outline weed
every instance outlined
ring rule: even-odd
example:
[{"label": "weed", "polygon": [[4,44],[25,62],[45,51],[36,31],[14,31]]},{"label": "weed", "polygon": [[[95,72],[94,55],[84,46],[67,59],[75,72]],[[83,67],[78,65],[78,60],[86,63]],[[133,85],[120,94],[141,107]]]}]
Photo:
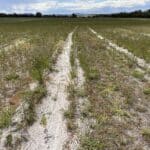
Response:
[{"label": "weed", "polygon": [[88,75],[88,79],[91,80],[96,80],[100,78],[99,71],[95,68],[91,68],[89,71]]},{"label": "weed", "polygon": [[145,90],[144,88],[144,94],[146,95],[150,95],[150,88],[146,88]]},{"label": "weed", "polygon": [[144,136],[146,140],[150,141],[150,128],[145,128],[142,130],[142,131],[143,138]]},{"label": "weed", "polygon": [[42,86],[37,87],[34,91],[26,92],[24,95],[24,100],[27,101],[28,105],[29,105],[28,109],[24,112],[25,114],[25,118],[26,124],[31,125],[33,124],[36,119],[35,106],[35,105],[41,101],[42,97],[44,97],[46,95],[46,91],[44,87]]},{"label": "weed", "polygon": [[43,71],[47,68],[49,67],[49,60],[47,56],[36,56],[38,57],[34,58],[32,66],[31,74],[33,78],[37,80],[41,83],[43,82]]},{"label": "weed", "polygon": [[12,116],[14,112],[14,109],[13,108],[7,107],[8,108],[3,108],[0,112],[0,128],[5,128],[9,126],[10,125]]},{"label": "weed", "polygon": [[95,140],[94,138],[88,138],[88,136],[86,137],[87,136],[81,138],[82,145],[80,146],[82,146],[81,150],[104,150],[105,146],[103,142],[102,144],[99,140]]},{"label": "weed", "polygon": [[17,80],[19,77],[20,76],[15,73],[12,73],[8,75],[4,78],[8,81],[15,80]]},{"label": "weed", "polygon": [[13,139],[11,134],[9,134],[6,138],[6,146],[10,146],[8,147],[12,146],[12,141]]},{"label": "weed", "polygon": [[79,97],[85,97],[86,95],[86,93],[84,89],[77,89],[76,91],[76,95]]},{"label": "weed", "polygon": [[142,80],[143,78],[144,80],[144,73],[141,72],[137,70],[135,70],[135,72],[134,70],[132,74],[133,76],[134,77]]},{"label": "weed", "polygon": [[73,121],[72,120],[68,120],[67,123],[67,128],[69,132],[71,132],[75,130],[76,128],[76,127]]},{"label": "weed", "polygon": [[43,115],[41,120],[41,124],[44,126],[48,125],[47,124],[47,119],[45,115]]}]

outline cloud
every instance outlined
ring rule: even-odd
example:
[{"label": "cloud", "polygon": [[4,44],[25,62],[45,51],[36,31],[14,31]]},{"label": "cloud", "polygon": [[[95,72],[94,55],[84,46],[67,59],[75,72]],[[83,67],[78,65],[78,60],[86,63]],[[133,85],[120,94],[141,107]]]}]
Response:
[{"label": "cloud", "polygon": [[78,1],[75,3],[63,3],[63,6],[70,10],[88,10],[100,8],[110,7],[111,8],[119,8],[123,7],[125,8],[134,7],[140,5],[140,6],[144,5],[148,2],[150,2],[150,0],[137,0],[139,1],[135,0],[108,0],[99,2],[95,0],[91,1],[93,0],[87,1],[80,1],[82,0]]},{"label": "cloud", "polygon": [[21,13],[28,12],[35,12],[39,11],[44,12],[52,8],[56,7],[57,3],[57,1],[46,1],[42,2],[34,2],[25,4],[25,3],[20,4],[16,4],[12,5],[12,10],[15,12]]},{"label": "cloud", "polygon": [[55,10],[59,11],[62,10],[68,12],[79,12],[90,11],[98,9],[111,8],[111,9],[126,8],[133,8],[137,6],[142,6],[140,7],[146,6],[147,3],[150,3],[150,0],[34,0],[34,2],[32,1],[27,3],[23,2],[18,4],[13,4],[9,7],[12,7],[10,8],[12,12],[22,13],[27,12],[35,12],[40,11],[44,13],[46,12],[50,12],[51,10]]}]

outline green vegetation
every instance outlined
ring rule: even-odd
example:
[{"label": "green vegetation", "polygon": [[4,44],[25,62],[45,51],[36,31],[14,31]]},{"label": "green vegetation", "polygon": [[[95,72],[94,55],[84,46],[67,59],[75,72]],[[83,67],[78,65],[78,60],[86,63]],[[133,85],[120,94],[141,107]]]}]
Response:
[{"label": "green vegetation", "polygon": [[[85,72],[86,78],[86,82],[85,87],[87,95],[88,95],[89,103],[83,111],[82,115],[85,119],[88,118],[90,128],[88,132],[80,138],[81,144],[81,149],[97,150],[112,149],[127,149],[128,147],[132,147],[132,143],[134,146],[134,139],[124,132],[128,130],[132,132],[132,128],[134,129],[135,125],[139,123],[139,119],[138,116],[134,117],[134,123],[131,116],[137,114],[137,105],[142,105],[137,101],[137,97],[143,100],[149,99],[145,96],[144,96],[139,84],[139,83],[146,86],[147,82],[140,82],[144,79],[144,74],[140,72],[136,71],[136,64],[123,54],[118,53],[112,49],[107,49],[107,41],[100,40],[93,34],[85,28],[80,28],[75,35],[75,46],[77,50],[81,65]],[[136,77],[139,82],[129,79],[132,72],[134,77]],[[130,108],[134,111],[133,115],[130,111]],[[141,113],[146,113],[145,108]]]},{"label": "green vegetation", "polygon": [[122,47],[123,47],[127,49],[134,54],[139,57],[146,60],[149,64],[150,60],[150,51],[149,49],[150,37],[145,35],[148,33],[149,34],[150,32],[149,27],[148,27],[150,22],[147,20],[143,21],[138,20],[134,20],[134,19],[129,21],[128,19],[119,19],[117,20],[113,19],[109,19],[111,20],[104,19],[103,22],[97,23],[91,26],[90,27],[94,28],[97,32],[117,44]]},{"label": "green vegetation", "polygon": [[7,75],[5,79],[9,81],[12,80],[17,80],[19,77],[20,76],[15,73],[10,73],[12,74]]},{"label": "green vegetation", "polygon": [[47,119],[45,115],[43,115],[41,120],[41,124],[44,126],[46,126],[47,122]]},{"label": "green vegetation", "polygon": [[84,137],[82,138],[84,139],[81,139],[82,146],[81,144],[82,148],[79,150],[104,150],[105,148],[105,146],[101,143],[99,143],[101,142],[92,138],[88,138],[88,134],[86,138],[86,136]]},{"label": "green vegetation", "polygon": [[144,136],[146,140],[150,141],[150,128],[146,128],[142,130],[142,135]]},{"label": "green vegetation", "polygon": [[[27,20],[22,18],[18,19],[7,19],[5,18],[0,21],[0,66],[0,73],[1,71],[0,78],[0,106],[5,108],[0,112],[4,112],[0,114],[0,127],[7,127],[11,119],[12,115],[5,107],[6,104],[5,99],[10,99],[14,97],[19,91],[23,92],[19,98],[19,103],[25,100],[29,104],[29,108],[25,113],[25,124],[31,125],[36,120],[35,111],[35,105],[41,101],[42,97],[46,95],[45,83],[46,81],[46,74],[50,71],[52,71],[52,66],[55,62],[57,55],[62,50],[63,42],[66,38],[68,34],[68,32],[72,31],[75,25],[70,23],[68,24],[67,20],[57,19],[31,19]],[[29,90],[29,83],[37,82],[39,85],[39,87],[33,91]],[[10,103],[10,108],[14,107]],[[15,111],[16,106],[13,110]],[[30,91],[28,92],[24,92],[25,91]]]},{"label": "green vegetation", "polygon": [[29,106],[27,110],[25,110],[25,118],[24,122],[25,120],[25,125],[32,125],[36,119],[35,107],[37,103],[38,104],[41,100],[46,94],[46,90],[45,88],[41,86],[40,88],[40,86],[38,87],[33,91],[31,92],[26,92],[24,95],[24,99],[28,104]]},{"label": "green vegetation", "polygon": [[132,74],[135,78],[142,79],[140,80],[144,79],[144,73],[141,72],[137,70],[135,70]]},{"label": "green vegetation", "polygon": [[11,122],[11,118],[14,112],[14,109],[9,107],[5,108],[4,107],[1,111],[0,109],[0,128],[5,128],[9,126]]},{"label": "green vegetation", "polygon": [[12,145],[12,135],[10,133],[7,137],[6,146],[7,146],[11,147]]},{"label": "green vegetation", "polygon": [[[133,148],[138,149],[138,145],[134,145],[136,139],[144,140],[149,142],[150,134],[149,128],[144,128],[145,122],[149,124],[147,117],[149,105],[149,97],[150,93],[149,84],[146,78],[150,72],[144,70],[140,71],[135,61],[109,47],[107,41],[99,39],[89,31],[89,26],[106,38],[122,47],[126,48],[135,55],[143,59],[148,63],[150,62],[150,53],[149,48],[150,38],[143,33],[150,34],[150,20],[126,19],[107,19],[101,18],[97,19],[85,18],[77,18],[41,19],[34,19],[28,20],[21,18],[8,20],[5,18],[0,21],[0,95],[0,129],[8,127],[11,123],[11,119],[17,106],[12,106],[9,100],[20,92],[19,104],[25,101],[29,106],[24,111],[24,120],[20,126],[23,128],[33,124],[36,119],[36,105],[40,103],[43,97],[47,95],[46,86],[47,79],[47,74],[53,70],[53,66],[56,61],[57,55],[61,52],[64,41],[69,33],[77,26],[78,26],[74,34],[74,41],[70,57],[71,69],[71,77],[72,81],[68,87],[69,99],[70,104],[68,110],[63,114],[67,121],[68,130],[74,134],[77,128],[75,124],[79,98],[87,97],[88,101],[85,105],[81,113],[81,119],[87,121],[88,127],[88,131],[80,137],[81,150],[103,150],[107,149],[118,150]],[[79,59],[86,78],[85,89],[78,89],[76,84],[77,74],[76,58]],[[46,114],[43,114],[40,121],[41,125],[46,126],[47,122]],[[12,135],[8,135],[6,145],[11,147],[12,143]],[[29,89],[31,83],[38,82],[38,87],[33,90]],[[136,134],[134,139],[129,133],[134,134],[137,130],[140,135]],[[18,44],[17,41],[25,41],[22,43]]]},{"label": "green vegetation", "polygon": [[144,91],[144,94],[149,95],[150,95],[150,88],[146,88]]}]

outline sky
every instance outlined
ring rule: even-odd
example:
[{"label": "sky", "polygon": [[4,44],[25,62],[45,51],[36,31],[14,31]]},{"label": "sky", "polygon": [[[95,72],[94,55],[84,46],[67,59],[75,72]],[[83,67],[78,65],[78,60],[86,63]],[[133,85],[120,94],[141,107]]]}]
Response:
[{"label": "sky", "polygon": [[44,14],[62,14],[81,13],[85,14],[100,13],[108,13],[123,12],[127,12],[141,9],[143,10],[150,9],[150,0],[0,0],[0,12],[9,13],[32,13],[41,12]]}]

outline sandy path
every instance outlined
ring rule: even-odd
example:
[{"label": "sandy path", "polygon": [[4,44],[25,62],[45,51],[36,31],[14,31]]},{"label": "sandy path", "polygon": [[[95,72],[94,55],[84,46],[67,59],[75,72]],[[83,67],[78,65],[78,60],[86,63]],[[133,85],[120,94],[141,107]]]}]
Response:
[{"label": "sandy path", "polygon": [[[70,81],[70,76],[69,78],[71,68],[70,61],[70,54],[72,43],[72,38],[73,32],[68,35],[68,37],[64,47],[64,51],[59,55],[55,68],[56,71],[49,75],[50,80],[51,81],[47,83],[47,89],[48,93],[47,97],[42,100],[42,104],[38,105],[36,110],[38,118],[36,122],[27,130],[29,137],[28,142],[23,144],[21,149],[24,150],[62,150],[65,143],[68,137],[66,122],[63,117],[63,115],[64,111],[68,109],[68,103],[69,103],[67,99],[68,96],[67,91],[67,87]],[[41,124],[41,121],[43,117],[43,115],[45,116],[46,124],[45,126]]]},{"label": "sandy path", "polygon": [[131,59],[136,61],[139,67],[150,69],[150,65],[148,62],[147,64],[145,60],[138,57],[133,54],[134,53],[129,52],[129,50],[119,46],[117,44],[113,43],[109,40],[105,38],[101,35],[96,32],[96,31],[91,28],[89,28],[91,32],[95,34],[99,39],[104,40],[102,39],[106,40],[107,43],[108,41],[109,46],[120,52],[126,54],[130,59],[131,57]]}]

